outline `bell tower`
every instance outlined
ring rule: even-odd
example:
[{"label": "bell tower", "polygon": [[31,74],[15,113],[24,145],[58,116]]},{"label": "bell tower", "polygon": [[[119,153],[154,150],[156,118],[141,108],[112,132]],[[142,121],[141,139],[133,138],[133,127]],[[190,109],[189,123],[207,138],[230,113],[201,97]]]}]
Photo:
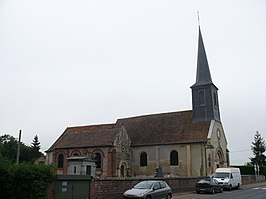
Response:
[{"label": "bell tower", "polygon": [[196,83],[190,87],[192,90],[192,107],[193,111],[192,118],[193,122],[196,121],[206,121],[213,120],[220,121],[220,115],[218,99],[218,88],[213,84],[209,67],[207,58],[203,41],[201,31],[199,25],[198,49],[197,62],[197,64]]}]

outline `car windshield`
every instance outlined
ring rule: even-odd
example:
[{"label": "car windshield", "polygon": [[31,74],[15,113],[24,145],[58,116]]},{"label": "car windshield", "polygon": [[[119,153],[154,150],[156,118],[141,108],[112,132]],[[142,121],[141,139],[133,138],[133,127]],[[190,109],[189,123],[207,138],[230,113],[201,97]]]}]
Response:
[{"label": "car windshield", "polygon": [[154,182],[146,181],[142,181],[144,182],[141,182],[134,186],[134,189],[151,189],[152,186]]},{"label": "car windshield", "polygon": [[229,178],[229,173],[219,172],[220,173],[215,173],[214,177],[217,178]]},{"label": "car windshield", "polygon": [[210,184],[210,179],[203,179],[198,182],[200,184]]}]

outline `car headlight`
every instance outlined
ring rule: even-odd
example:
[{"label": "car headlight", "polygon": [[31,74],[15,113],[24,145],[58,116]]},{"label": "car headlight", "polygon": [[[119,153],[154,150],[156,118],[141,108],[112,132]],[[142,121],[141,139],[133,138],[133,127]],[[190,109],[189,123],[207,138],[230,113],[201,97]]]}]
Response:
[{"label": "car headlight", "polygon": [[145,191],[147,192],[140,193],[138,196],[142,197],[143,196],[149,191]]}]

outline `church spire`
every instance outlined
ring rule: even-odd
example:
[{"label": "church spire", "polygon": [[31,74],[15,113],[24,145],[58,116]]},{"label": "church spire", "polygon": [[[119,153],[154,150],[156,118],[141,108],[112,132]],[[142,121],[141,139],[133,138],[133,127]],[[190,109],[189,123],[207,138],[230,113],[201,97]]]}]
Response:
[{"label": "church spire", "polygon": [[199,25],[199,29],[198,46],[198,51],[197,64],[197,68],[196,81],[195,85],[209,84],[212,83],[212,80],[209,68],[207,57],[204,45],[200,28],[200,26]]},{"label": "church spire", "polygon": [[220,116],[218,98],[218,88],[213,84],[209,67],[205,49],[202,37],[200,26],[199,26],[198,49],[197,65],[196,82],[192,87],[191,85],[192,93],[192,103],[193,109],[192,120],[195,121],[208,121],[213,120],[220,121]]}]

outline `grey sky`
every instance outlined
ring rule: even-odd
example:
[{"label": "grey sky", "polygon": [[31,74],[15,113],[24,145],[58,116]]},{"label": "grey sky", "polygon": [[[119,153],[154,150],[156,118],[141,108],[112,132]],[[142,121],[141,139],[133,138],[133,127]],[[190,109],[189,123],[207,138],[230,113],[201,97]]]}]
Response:
[{"label": "grey sky", "polygon": [[266,140],[266,95],[265,91],[266,81],[266,4],[265,0],[183,1],[171,0],[167,1],[149,0],[103,0],[99,1],[85,0],[76,1],[72,0],[25,0],[21,1],[3,0],[0,3],[0,86],[1,92],[0,115],[0,134],[8,133],[18,138],[18,129],[22,129],[22,141],[30,145],[35,135],[37,134],[43,150],[47,150],[63,132],[67,126],[113,123],[119,118],[191,109],[191,85],[195,83],[198,32],[197,9],[200,13],[200,24],[213,82],[219,89],[219,98],[221,117],[228,141],[232,164],[244,164],[252,154],[250,148],[254,135],[257,129]]}]

